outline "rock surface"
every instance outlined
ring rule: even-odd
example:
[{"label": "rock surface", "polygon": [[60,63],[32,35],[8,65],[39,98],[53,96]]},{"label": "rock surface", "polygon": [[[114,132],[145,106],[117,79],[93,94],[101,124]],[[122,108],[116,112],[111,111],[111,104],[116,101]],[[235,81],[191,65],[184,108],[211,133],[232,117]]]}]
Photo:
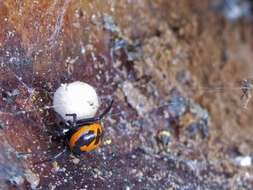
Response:
[{"label": "rock surface", "polygon": [[[33,0],[17,1],[6,0],[0,2],[0,148],[0,185],[1,189],[111,189],[188,189],[253,189],[253,169],[251,165],[243,167],[234,160],[239,157],[252,156],[253,117],[252,116],[253,102],[250,97],[252,70],[252,21],[248,17],[230,20],[222,17],[222,9],[206,0],[183,1],[168,1],[162,0],[152,1],[82,0],[37,1]],[[17,153],[41,150],[56,146],[51,135],[45,134],[46,123],[57,120],[53,111],[49,109],[52,104],[52,95],[61,83],[68,83],[75,81],[84,81],[95,87],[101,99],[100,112],[114,99],[113,108],[103,121],[104,138],[101,146],[93,151],[75,158],[69,153],[52,163],[33,164],[37,161],[51,155],[33,155],[21,156]],[[248,83],[240,83],[246,78]],[[247,87],[242,91],[242,85]]]}]

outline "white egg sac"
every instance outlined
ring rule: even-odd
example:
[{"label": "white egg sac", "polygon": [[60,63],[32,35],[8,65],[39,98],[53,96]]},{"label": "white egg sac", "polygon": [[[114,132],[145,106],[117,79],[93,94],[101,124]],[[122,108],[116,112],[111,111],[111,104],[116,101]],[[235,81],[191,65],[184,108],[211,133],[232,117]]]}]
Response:
[{"label": "white egg sac", "polygon": [[74,81],[76,82],[65,84],[61,84],[61,86],[57,89],[55,93],[54,92],[53,104],[55,111],[61,115],[65,120],[73,120],[73,116],[66,116],[66,114],[77,114],[77,120],[82,119],[94,117],[99,107],[100,101],[95,89],[90,85],[86,83],[79,81]]}]

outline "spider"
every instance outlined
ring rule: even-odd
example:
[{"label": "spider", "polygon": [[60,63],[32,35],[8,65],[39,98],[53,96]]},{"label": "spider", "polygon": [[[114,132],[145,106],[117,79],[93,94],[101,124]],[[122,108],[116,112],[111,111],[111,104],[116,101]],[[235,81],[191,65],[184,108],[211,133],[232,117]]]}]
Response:
[{"label": "spider", "polygon": [[110,104],[103,112],[103,113],[96,117],[89,118],[77,120],[77,116],[75,113],[71,114],[67,114],[65,115],[73,117],[73,121],[70,120],[66,121],[61,116],[61,122],[57,122],[47,123],[46,126],[57,127],[61,130],[57,131],[51,131],[47,130],[47,132],[53,136],[53,138],[60,138],[60,145],[46,150],[37,152],[33,152],[19,153],[20,155],[31,154],[46,154],[54,150],[58,150],[58,153],[44,160],[36,162],[35,164],[39,164],[47,162],[52,162],[56,160],[60,157],[67,152],[72,152],[76,156],[80,155],[83,152],[88,152],[96,148],[101,144],[102,138],[102,134],[103,134],[101,125],[97,122],[101,120],[110,110],[113,103],[113,99]]}]

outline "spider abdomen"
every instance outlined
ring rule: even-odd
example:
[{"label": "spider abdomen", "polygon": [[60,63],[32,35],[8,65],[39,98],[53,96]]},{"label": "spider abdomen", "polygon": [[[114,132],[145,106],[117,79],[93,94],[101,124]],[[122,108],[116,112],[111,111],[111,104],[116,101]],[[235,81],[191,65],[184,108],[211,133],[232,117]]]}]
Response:
[{"label": "spider abdomen", "polygon": [[102,134],[102,129],[100,124],[96,123],[93,123],[89,125],[85,125],[79,129],[75,132],[74,132],[69,141],[69,146],[71,150],[74,154],[79,154],[83,152],[88,152],[96,148],[101,144]]}]

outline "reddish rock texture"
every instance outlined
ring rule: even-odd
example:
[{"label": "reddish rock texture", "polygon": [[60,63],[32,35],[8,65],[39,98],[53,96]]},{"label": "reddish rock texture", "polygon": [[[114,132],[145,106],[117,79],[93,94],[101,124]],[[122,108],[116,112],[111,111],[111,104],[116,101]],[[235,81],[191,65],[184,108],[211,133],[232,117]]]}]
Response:
[{"label": "reddish rock texture", "polygon": [[[236,164],[235,158],[239,156],[253,155],[252,146],[252,100],[242,96],[241,81],[252,76],[252,45],[251,28],[252,24],[250,20],[228,21],[217,14],[213,5],[201,0],[173,2],[164,0],[150,1],[118,1],[114,0],[106,1],[95,0],[73,1],[68,0],[52,1],[39,1],[27,0],[22,2],[12,1],[0,1],[0,123],[2,127],[0,134],[0,189],[170,189],[252,189],[252,166],[244,168]],[[96,88],[102,100],[101,111],[114,99],[113,109],[102,122],[104,130],[104,139],[102,145],[94,151],[83,154],[77,159],[68,153],[55,162],[36,165],[34,163],[51,155],[20,156],[19,152],[42,150],[56,146],[56,142],[45,131],[47,122],[55,120],[54,110],[48,108],[52,103],[52,94],[60,84],[77,80],[87,82]]]}]

